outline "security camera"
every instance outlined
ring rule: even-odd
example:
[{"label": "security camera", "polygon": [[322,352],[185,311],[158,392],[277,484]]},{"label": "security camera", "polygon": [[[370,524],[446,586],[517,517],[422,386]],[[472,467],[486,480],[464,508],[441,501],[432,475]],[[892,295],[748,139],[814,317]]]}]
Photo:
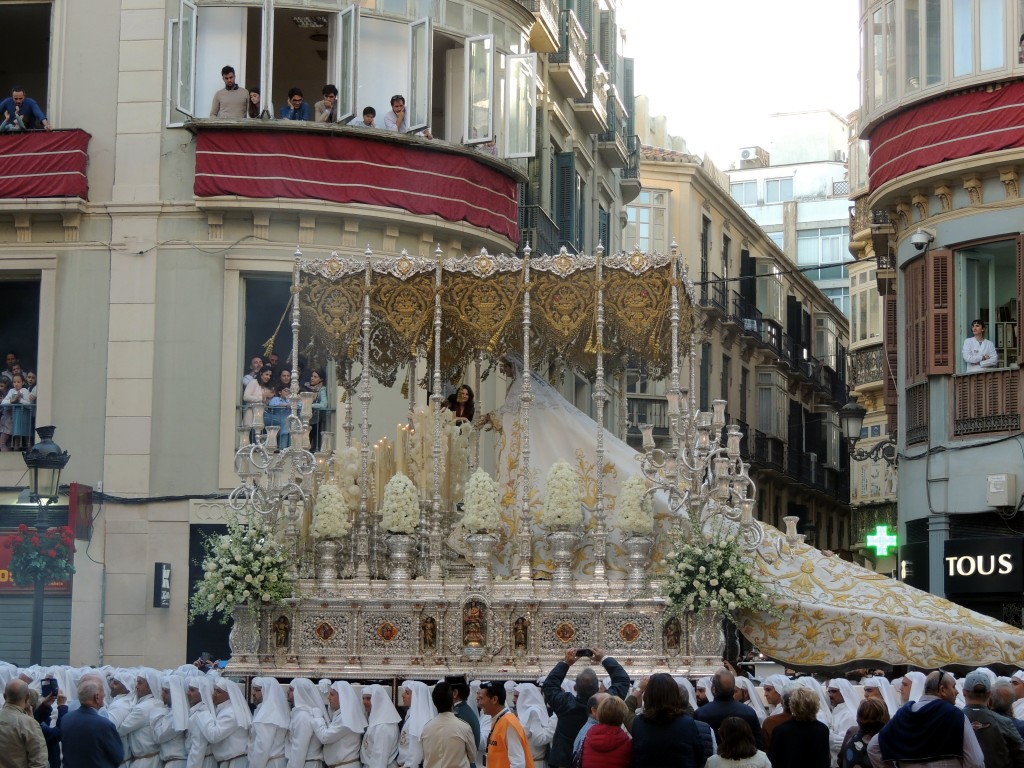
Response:
[{"label": "security camera", "polygon": [[912,244],[917,251],[924,251],[934,239],[934,235],[926,230],[919,228],[910,238]]}]

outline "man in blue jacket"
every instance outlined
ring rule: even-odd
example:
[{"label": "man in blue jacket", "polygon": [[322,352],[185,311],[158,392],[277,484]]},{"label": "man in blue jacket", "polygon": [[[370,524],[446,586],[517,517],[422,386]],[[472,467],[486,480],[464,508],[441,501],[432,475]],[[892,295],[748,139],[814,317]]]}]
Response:
[{"label": "man in blue jacket", "polygon": [[[587,701],[600,690],[596,672],[591,668],[584,669],[576,676],[575,695],[562,690],[562,683],[571,666],[579,658],[577,650],[568,650],[565,656],[565,660],[557,663],[542,683],[542,688],[546,702],[558,719],[550,749],[547,763],[550,768],[568,768],[572,765],[573,745],[576,736],[588,718]],[[617,661],[610,657],[605,658],[602,650],[595,648],[582,655],[591,655],[594,662],[600,662],[611,678],[611,684],[607,691],[611,695],[624,700],[630,686],[629,676]]]},{"label": "man in blue jacket", "polygon": [[35,100],[26,96],[24,87],[14,85],[11,96],[0,102],[0,120],[4,119],[6,114],[8,119],[21,125],[27,130],[33,130],[41,127],[48,131],[53,130],[45,115]]},{"label": "man in blue jacket", "polygon": [[753,709],[745,704],[735,700],[736,682],[734,673],[722,668],[713,676],[711,690],[714,699],[694,712],[694,719],[708,724],[717,733],[722,722],[728,717],[738,717],[746,722],[750,726],[758,749],[763,751],[764,747],[760,723]]},{"label": "man in blue jacket", "polygon": [[67,714],[62,720],[62,740],[64,768],[117,768],[125,758],[122,743],[114,724],[98,713],[104,702],[104,690],[102,681],[96,676],[84,676],[78,685],[80,708]]}]

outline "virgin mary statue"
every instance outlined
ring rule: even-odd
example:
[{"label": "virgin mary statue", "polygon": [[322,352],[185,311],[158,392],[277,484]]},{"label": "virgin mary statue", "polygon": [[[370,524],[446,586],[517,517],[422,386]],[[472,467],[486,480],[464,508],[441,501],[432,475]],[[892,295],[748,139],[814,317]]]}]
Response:
[{"label": "virgin mary statue", "polygon": [[[568,401],[537,373],[530,371],[529,444],[529,471],[522,461],[523,433],[521,418],[521,400],[524,379],[522,358],[517,353],[506,353],[501,360],[501,371],[510,381],[504,403],[495,410],[479,417],[478,425],[497,431],[496,478],[502,492],[501,502],[504,528],[499,546],[498,570],[508,572],[511,566],[512,541],[523,513],[520,479],[528,485],[531,526],[537,536],[545,533],[538,522],[545,495],[546,473],[555,462],[566,461],[576,469],[583,493],[583,503],[591,512],[585,515],[583,545],[576,561],[577,575],[592,576],[594,571],[594,550],[588,532],[593,531],[596,521],[592,512],[597,503],[597,431],[603,427]],[[609,431],[604,430],[603,491],[606,528],[608,532],[607,571],[611,578],[624,577],[627,571],[622,533],[617,526],[616,502],[621,494],[622,485],[630,476],[640,474],[639,453]],[[535,559],[534,571],[549,574],[555,565],[546,558]],[[655,517],[668,516],[667,507],[656,503]],[[656,562],[662,553],[654,552],[651,559]]]}]

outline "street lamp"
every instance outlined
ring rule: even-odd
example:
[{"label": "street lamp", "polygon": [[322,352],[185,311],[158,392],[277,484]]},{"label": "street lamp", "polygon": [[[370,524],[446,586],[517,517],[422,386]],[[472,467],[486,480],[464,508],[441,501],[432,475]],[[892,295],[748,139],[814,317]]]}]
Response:
[{"label": "street lamp", "polygon": [[897,443],[890,437],[877,443],[868,450],[856,449],[856,445],[859,440],[864,419],[867,410],[852,398],[839,410],[840,427],[848,442],[851,459],[857,461],[874,461],[881,459],[891,466],[897,466],[898,462]]},{"label": "street lamp", "polygon": [[[45,508],[57,500],[61,472],[69,460],[69,454],[52,441],[55,430],[55,426],[45,426],[35,429],[40,439],[33,447],[23,453],[23,459],[30,474],[30,498],[39,506],[35,526],[40,535],[46,532]],[[30,664],[41,664],[44,590],[46,585],[43,579],[37,579],[34,584],[34,596],[30,655]]]}]

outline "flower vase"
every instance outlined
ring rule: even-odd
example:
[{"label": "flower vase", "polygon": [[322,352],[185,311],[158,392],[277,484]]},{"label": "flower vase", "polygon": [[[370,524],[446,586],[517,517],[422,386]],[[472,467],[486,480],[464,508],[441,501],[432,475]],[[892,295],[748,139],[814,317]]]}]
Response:
[{"label": "flower vase", "polygon": [[634,534],[622,541],[627,553],[627,559],[629,566],[629,571],[626,581],[626,588],[629,593],[636,594],[644,591],[649,587],[646,570],[653,542],[651,537]]},{"label": "flower vase", "polygon": [[704,657],[717,661],[721,659],[725,650],[725,634],[721,615],[711,608],[705,608],[699,611],[688,614],[688,624],[691,642],[691,655],[695,657]]},{"label": "flower vase", "polygon": [[553,530],[548,535],[551,557],[555,564],[555,568],[552,577],[551,594],[572,594],[574,583],[573,563],[576,552],[576,546],[581,536],[576,531],[562,530]]},{"label": "flower vase", "polygon": [[258,622],[259,614],[251,610],[248,604],[239,604],[232,612],[232,626],[229,633],[229,644],[232,658],[239,657],[239,660],[244,660],[248,656],[255,657],[259,649],[260,633]]},{"label": "flower vase", "polygon": [[405,582],[412,578],[414,565],[416,538],[412,535],[397,533],[389,533],[385,539],[389,557],[389,568],[388,579],[392,582]]},{"label": "flower vase", "polygon": [[339,548],[337,541],[333,539],[322,539],[316,543],[316,563],[315,574],[318,581],[327,582],[338,579],[337,556]]},{"label": "flower vase", "polygon": [[498,539],[495,535],[486,533],[471,533],[466,536],[466,541],[470,551],[469,559],[473,567],[472,581],[476,584],[485,584],[491,581],[491,556]]}]

